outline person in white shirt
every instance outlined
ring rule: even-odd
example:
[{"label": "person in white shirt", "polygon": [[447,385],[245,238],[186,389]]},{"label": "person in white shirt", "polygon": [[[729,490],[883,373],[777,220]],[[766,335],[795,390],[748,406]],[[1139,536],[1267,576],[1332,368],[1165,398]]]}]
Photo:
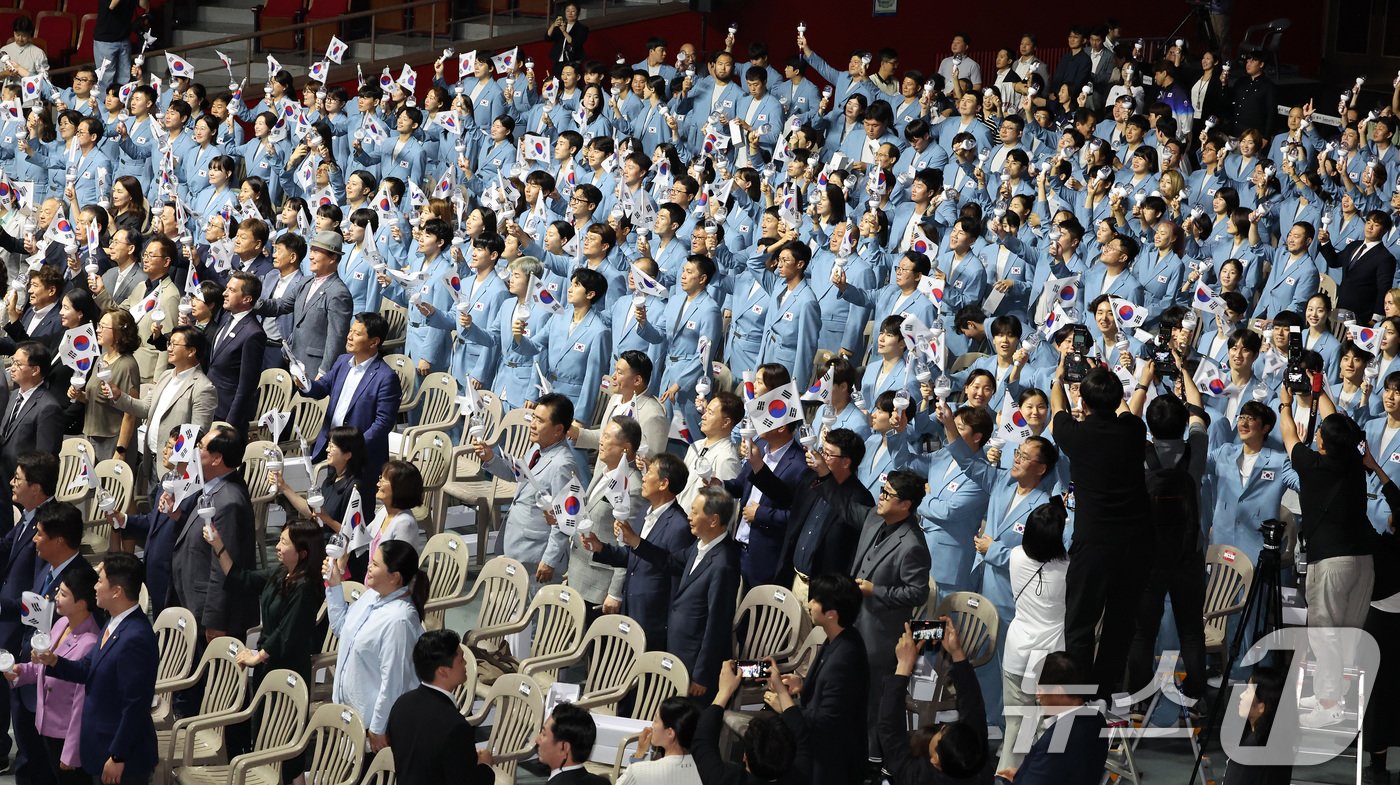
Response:
[{"label": "person in white shirt", "polygon": [[633,763],[623,771],[617,785],[700,785],[701,779],[689,751],[698,721],[699,711],[692,702],[681,696],[673,696],[660,705],[650,727],[643,730],[638,746],[639,754],[644,754],[649,745],[650,759]]},{"label": "person in white shirt", "polygon": [[678,497],[678,505],[688,511],[700,490],[712,477],[723,482],[737,477],[741,466],[736,446],[731,438],[733,430],[743,417],[743,401],[732,392],[720,391],[707,402],[697,396],[695,403],[701,410],[700,427],[703,437],[689,446],[683,460],[689,472],[689,481]]}]

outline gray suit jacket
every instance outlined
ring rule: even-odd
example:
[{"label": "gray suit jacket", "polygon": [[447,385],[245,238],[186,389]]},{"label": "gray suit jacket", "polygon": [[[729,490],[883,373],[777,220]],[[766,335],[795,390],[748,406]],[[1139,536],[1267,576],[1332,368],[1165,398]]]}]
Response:
[{"label": "gray suit jacket", "polygon": [[202,370],[196,367],[188,378],[181,381],[179,390],[170,406],[157,423],[149,420],[166,387],[175,376],[174,368],[167,369],[149,389],[143,398],[137,399],[124,395],[112,402],[116,408],[146,422],[148,442],[153,428],[155,434],[159,434],[159,443],[163,443],[166,436],[172,427],[184,424],[197,424],[202,429],[211,425],[218,400],[217,391]]},{"label": "gray suit jacket", "polygon": [[63,410],[47,383],[39,385],[32,391],[12,422],[5,427],[18,392],[10,389],[2,401],[3,409],[0,413],[0,473],[6,483],[12,478],[20,456],[31,451],[51,453],[57,455],[62,445],[64,420]]},{"label": "gray suit jacket", "polygon": [[[201,518],[192,512],[181,523],[172,554],[170,604],[190,609],[201,628],[222,630],[241,638],[256,621],[258,597],[226,590],[224,573],[213,555],[213,548],[203,539]],[[216,510],[211,523],[218,531],[225,547],[233,558],[235,568],[255,569],[254,514],[248,491],[239,474],[235,470],[208,496],[207,503]]]},{"label": "gray suit jacket", "polygon": [[304,365],[308,376],[312,379],[329,371],[337,358],[343,353],[351,319],[352,299],[348,288],[337,274],[332,274],[307,298],[306,294],[314,284],[312,280],[299,287],[289,287],[287,292],[277,300],[261,300],[253,311],[259,316],[271,317],[292,314],[291,334],[283,339],[294,357]]},{"label": "gray suit jacket", "polygon": [[[553,536],[567,538],[569,553],[567,584],[577,589],[588,605],[599,605],[610,595],[620,601],[624,598],[625,567],[612,567],[592,560],[592,554],[583,549],[579,533],[565,534],[556,527]],[[616,541],[613,531],[614,509],[606,494],[597,488],[607,482],[606,467],[595,470],[590,486],[585,490],[583,516],[593,524],[592,532],[604,543],[613,545]],[[641,476],[633,467],[629,472],[629,494],[633,513],[630,523],[639,533],[648,505],[640,496]]]},{"label": "gray suit jacket", "polygon": [[897,525],[877,547],[874,540],[885,522],[872,510],[862,526],[852,566],[853,578],[869,580],[875,587],[873,594],[863,599],[862,610],[855,623],[866,645],[868,661],[873,674],[893,672],[895,664],[894,647],[913,611],[927,600],[931,557],[917,518],[913,516]]},{"label": "gray suit jacket", "polygon": [[134,292],[143,291],[147,279],[139,259],[133,262],[133,268],[122,282],[120,287],[116,286],[120,271],[115,266],[108,270],[101,276],[105,292],[95,298],[99,307],[105,309],[128,302]]}]

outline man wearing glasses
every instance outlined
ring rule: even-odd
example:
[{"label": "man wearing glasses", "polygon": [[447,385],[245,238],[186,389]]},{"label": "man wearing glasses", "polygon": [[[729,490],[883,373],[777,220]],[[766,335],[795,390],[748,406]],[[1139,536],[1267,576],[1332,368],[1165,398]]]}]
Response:
[{"label": "man wearing glasses", "polygon": [[201,368],[201,361],[207,350],[207,341],[203,332],[195,327],[177,327],[170,334],[167,345],[170,366],[149,389],[142,399],[134,399],[118,386],[104,384],[103,394],[110,399],[114,407],[145,422],[144,442],[140,445],[147,458],[149,469],[148,477],[154,482],[159,481],[162,469],[160,457],[167,436],[173,428],[183,424],[196,424],[202,431],[211,424],[218,401],[218,393]]},{"label": "man wearing glasses", "polygon": [[143,291],[147,278],[137,261],[135,253],[137,248],[132,239],[133,229],[119,229],[111,235],[105,252],[114,265],[100,276],[89,276],[88,284],[99,307],[106,309],[125,304],[134,292]]},{"label": "man wearing glasses", "polygon": [[[884,676],[894,673],[896,664],[894,641],[898,641],[913,611],[928,601],[931,558],[915,512],[925,496],[925,479],[914,472],[896,469],[886,476],[873,510],[867,509],[854,552],[851,573],[863,596],[862,609],[854,624],[865,644],[872,684],[882,683]],[[871,689],[867,700],[869,756],[882,759],[876,731],[876,718],[881,690]]]},{"label": "man wearing glasses", "polygon": [[[1010,469],[1001,468],[1001,449],[991,448],[984,457],[951,432],[948,436],[949,451],[955,461],[979,487],[989,490],[990,496],[983,528],[972,540],[975,551],[970,584],[996,606],[999,620],[998,641],[1003,641],[1015,612],[1016,587],[1011,584],[1010,555],[1022,542],[1028,518],[1035,509],[1049,501],[1057,476],[1054,471],[1060,455],[1057,449],[1047,438],[1032,435],[1015,448]],[[999,657],[976,670],[989,712],[989,722],[1004,728],[1000,658]]]},{"label": "man wearing glasses", "polygon": [[33,452],[58,454],[63,438],[63,422],[62,409],[45,382],[45,374],[52,365],[53,357],[49,349],[37,341],[25,341],[16,346],[8,370],[14,387],[3,395],[3,413],[0,417],[0,473],[7,484],[14,475],[21,454]]}]

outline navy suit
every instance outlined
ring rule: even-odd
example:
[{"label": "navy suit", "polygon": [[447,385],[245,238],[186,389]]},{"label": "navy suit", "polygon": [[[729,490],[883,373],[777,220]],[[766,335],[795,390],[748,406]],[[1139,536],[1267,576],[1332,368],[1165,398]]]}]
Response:
[{"label": "navy suit", "polygon": [[[176,541],[183,527],[179,521],[153,508],[149,513],[127,515],[122,535],[133,538],[143,546],[146,571],[146,583],[151,604],[151,614],[157,616],[167,605],[167,597],[171,583],[172,560]],[[181,520],[186,520],[198,506],[199,494],[195,493],[187,497],[180,505]],[[150,498],[158,499],[163,491],[157,482],[150,491]]]},{"label": "navy suit", "polygon": [[[638,621],[645,632],[648,651],[667,650],[667,624],[672,598],[680,582],[680,574],[671,574],[664,568],[641,558],[638,554],[622,546],[606,543],[604,550],[594,555],[594,561],[626,569],[622,613]],[[696,540],[690,530],[688,516],[676,503],[659,516],[646,539],[668,553],[680,553],[687,550]]]},{"label": "navy suit", "polygon": [[[1102,780],[1109,741],[1100,735],[1106,726],[1102,713],[1090,707],[1061,715],[1033,744],[1016,773],[1013,785],[1092,785]],[[1059,737],[1066,734],[1066,730],[1060,724],[1073,721],[1067,731],[1067,741],[1062,749],[1057,746]]]},{"label": "navy suit", "polygon": [[84,659],[76,661],[60,659],[46,670],[49,676],[86,685],[86,693],[83,704],[80,743],[82,768],[89,774],[99,777],[107,760],[114,756],[123,759],[125,766],[121,783],[146,783],[157,763],[156,734],[150,715],[159,656],[156,638],[149,620],[138,608],[123,619],[104,644],[92,649]]},{"label": "navy suit", "polygon": [[727,536],[711,548],[692,572],[698,553],[698,541],[680,552],[669,552],[644,538],[634,550],[637,555],[659,569],[679,578],[679,583],[670,605],[667,646],[687,667],[692,683],[703,685],[711,694],[717,689],[719,669],[732,652],[732,628],[740,581],[739,568],[740,558],[738,542]]},{"label": "navy suit", "polygon": [[12,355],[19,343],[30,340],[44,344],[50,351],[56,353],[65,331],[60,319],[60,303],[55,303],[38,323],[32,332],[28,332],[25,328],[33,314],[32,308],[26,307],[18,321],[6,323],[3,328],[7,336],[0,339],[0,354]]},{"label": "navy suit", "polygon": [[214,420],[230,422],[246,432],[248,422],[256,415],[259,377],[263,369],[265,334],[255,315],[249,313],[240,319],[232,334],[225,335],[233,316],[228,314],[223,315],[209,335],[213,343],[205,373],[218,393],[218,402],[214,411]]},{"label": "navy suit", "polygon": [[[343,425],[357,428],[365,438],[367,458],[365,476],[376,476],[389,457],[388,436],[395,424],[401,397],[401,387],[398,377],[380,357],[371,358],[364,376],[354,393],[354,399],[346,413]],[[323,458],[329,429],[334,426],[333,420],[344,382],[351,365],[351,354],[341,354],[324,377],[312,382],[305,394],[314,399],[330,397],[323,431],[317,438],[313,451],[317,461]]]},{"label": "navy suit", "polygon": [[[783,553],[790,514],[787,508],[765,493],[750,526],[748,547],[743,551],[741,569],[746,585],[754,586],[772,583],[783,560]],[[804,449],[794,439],[772,472],[786,486],[794,487],[806,469]],[[740,510],[746,507],[753,492],[752,469],[748,461],[744,461],[737,477],[724,483],[730,493],[739,499]]]},{"label": "navy suit", "polygon": [[[4,573],[0,587],[0,646],[14,653],[18,661],[24,628],[20,623],[18,611],[23,591],[31,590],[39,564],[32,538],[35,532],[35,521],[42,508],[53,503],[50,499],[36,508],[27,523],[20,522],[0,542],[0,554],[4,555]],[[27,772],[34,768],[35,747],[30,738],[37,736],[31,716],[28,726],[29,735],[17,731],[16,736],[19,753],[16,757],[16,772],[22,767]],[[6,683],[0,703],[0,727],[10,726],[11,713],[23,714],[23,706],[14,706],[18,701],[18,694]],[[3,753],[8,756],[10,746],[7,734],[3,742]],[[44,759],[37,759],[39,769],[46,766]],[[31,686],[29,704],[33,706],[33,691]],[[38,754],[42,753],[42,744],[38,744]]]}]

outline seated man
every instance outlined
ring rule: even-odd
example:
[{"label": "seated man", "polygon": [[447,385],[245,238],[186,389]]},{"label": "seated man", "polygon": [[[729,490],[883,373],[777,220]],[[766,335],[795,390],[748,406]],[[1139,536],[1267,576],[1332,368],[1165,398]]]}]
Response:
[{"label": "seated man", "polygon": [[[1067,652],[1053,652],[1045,658],[1037,686],[1037,701],[1049,716],[1040,735],[1031,746],[1020,767],[997,772],[998,783],[1010,781],[1016,785],[1090,785],[1102,779],[1109,741],[1101,734],[1106,725],[1102,712],[1084,703],[1084,679],[1073,658]],[[1023,730],[1037,727],[1040,723],[1024,723]]]},{"label": "seated man", "polygon": [[[729,660],[720,665],[719,687],[712,703],[701,712],[691,750],[701,782],[707,785],[750,785],[758,783],[781,783],[785,785],[796,785],[810,781],[805,749],[805,727],[801,711],[793,706],[778,715],[765,712],[754,717],[742,735],[743,765],[728,762],[720,755],[719,738],[724,722],[724,713],[742,683],[735,661]],[[781,689],[777,667],[772,667],[768,688],[775,692]]]},{"label": "seated man", "polygon": [[608,780],[584,770],[584,763],[588,760],[596,739],[597,731],[595,723],[588,711],[571,703],[558,703],[536,739],[540,761],[550,768],[549,782],[553,785],[607,785]]}]

